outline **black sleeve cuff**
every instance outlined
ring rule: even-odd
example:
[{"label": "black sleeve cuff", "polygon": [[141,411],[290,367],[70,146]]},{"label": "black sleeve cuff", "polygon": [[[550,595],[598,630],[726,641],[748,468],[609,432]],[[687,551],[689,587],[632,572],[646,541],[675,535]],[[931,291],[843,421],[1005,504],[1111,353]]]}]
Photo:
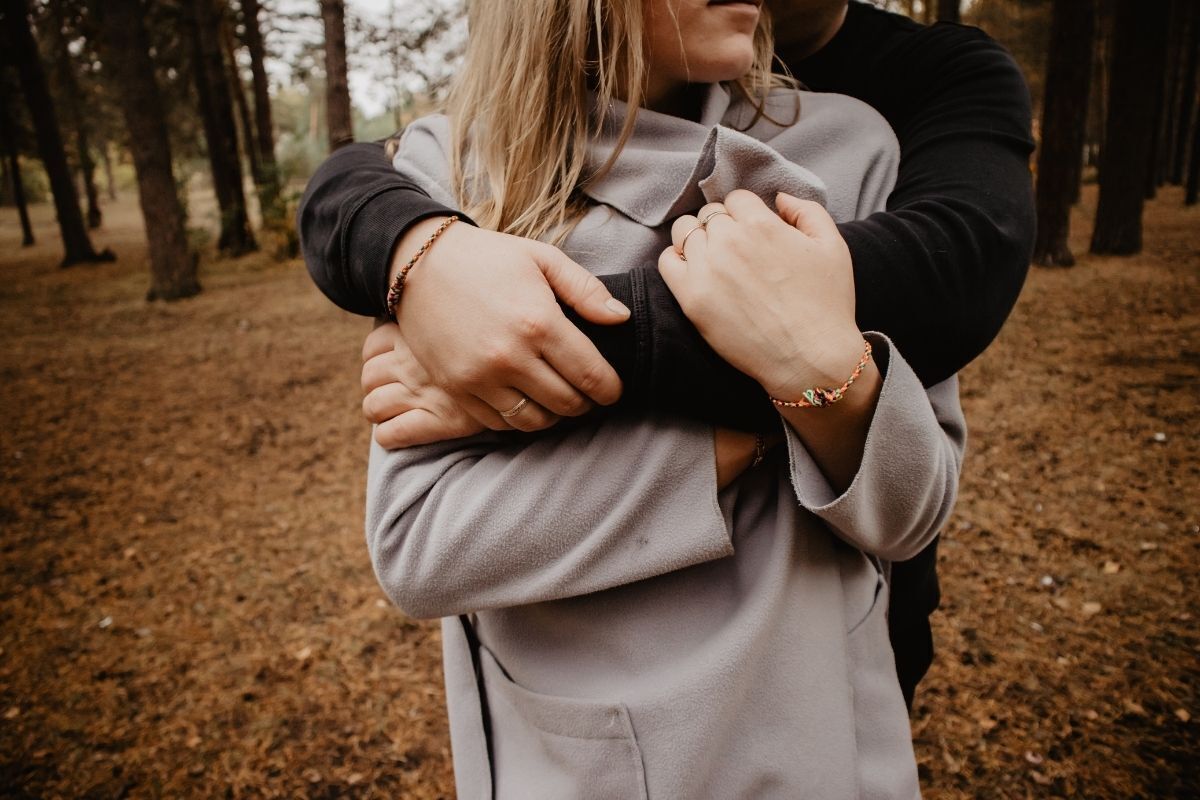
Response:
[{"label": "black sleeve cuff", "polygon": [[356,283],[354,295],[369,302],[368,312],[374,316],[385,316],[391,260],[397,242],[410,227],[430,217],[458,214],[461,220],[471,224],[475,224],[460,212],[455,211],[406,186],[391,186],[364,198],[351,215],[349,223],[343,234],[342,248],[350,263],[349,273]]}]

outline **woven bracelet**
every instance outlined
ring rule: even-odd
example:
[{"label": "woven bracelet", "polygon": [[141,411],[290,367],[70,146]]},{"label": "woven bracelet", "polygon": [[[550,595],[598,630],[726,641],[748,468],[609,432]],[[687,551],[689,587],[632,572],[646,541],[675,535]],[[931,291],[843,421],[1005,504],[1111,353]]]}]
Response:
[{"label": "woven bracelet", "polygon": [[849,388],[856,381],[871,358],[872,348],[870,342],[864,339],[864,349],[862,357],[845,383],[835,389],[816,387],[805,390],[802,394],[802,399],[795,401],[785,401],[770,397],[771,401],[777,406],[787,408],[818,408],[828,406],[842,399]]},{"label": "woven bracelet", "polygon": [[399,271],[388,290],[386,302],[387,317],[395,322],[397,308],[400,301],[409,272],[447,228],[460,219],[457,215],[452,215],[443,221],[439,226],[426,240],[418,250]]}]

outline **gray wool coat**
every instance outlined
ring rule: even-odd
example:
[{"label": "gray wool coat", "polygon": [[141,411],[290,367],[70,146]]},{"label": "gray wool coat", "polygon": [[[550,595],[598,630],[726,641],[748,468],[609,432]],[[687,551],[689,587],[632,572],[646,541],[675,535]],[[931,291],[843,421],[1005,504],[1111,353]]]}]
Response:
[{"label": "gray wool coat", "polygon": [[[886,631],[886,562],[914,556],[945,522],[954,502],[965,435],[954,378],[927,391],[885,335],[870,333],[885,378],[859,473],[845,493],[834,492],[789,426],[784,446],[721,492],[717,488],[712,427],[687,420],[616,418],[519,438],[492,434],[391,452],[371,444],[366,536],[378,580],[391,599],[411,617],[442,617],[446,691],[459,798],[758,798],[915,798],[919,793],[911,736]],[[669,241],[669,221],[739,187],[771,199],[777,189],[824,202],[837,221],[862,217],[882,208],[894,181],[899,156],[893,133],[872,109],[848,97],[783,91],[772,95],[769,117],[790,122],[797,98],[802,112],[794,125],[760,119],[746,130],[754,111],[713,85],[698,123],[642,110],[635,133],[611,172],[585,191],[594,205],[563,246],[568,255],[597,273],[653,262]],[[435,115],[409,126],[395,164],[446,205],[453,205],[447,162],[448,121]],[[469,614],[479,642],[483,700],[461,614]],[[604,160],[614,143],[604,134],[594,142],[592,158]],[[491,763],[484,733],[484,702],[492,730]]]}]

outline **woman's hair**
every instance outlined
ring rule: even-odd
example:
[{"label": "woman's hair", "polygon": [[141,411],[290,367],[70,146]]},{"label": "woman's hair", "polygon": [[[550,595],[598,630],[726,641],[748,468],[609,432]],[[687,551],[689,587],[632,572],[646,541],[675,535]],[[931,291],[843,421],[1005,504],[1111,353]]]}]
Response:
[{"label": "woman's hair", "polygon": [[[633,130],[637,108],[642,104],[647,71],[643,33],[646,0],[471,0],[469,12],[469,37],[465,61],[449,97],[452,178],[460,205],[481,227],[521,236],[561,241],[585,210],[579,187],[609,168]],[[774,40],[765,7],[755,34],[755,62],[750,72],[732,86],[761,110],[770,89],[778,83],[771,72]],[[610,161],[590,175],[587,168],[588,140],[594,133],[594,108],[607,108],[619,97],[630,107]]]}]

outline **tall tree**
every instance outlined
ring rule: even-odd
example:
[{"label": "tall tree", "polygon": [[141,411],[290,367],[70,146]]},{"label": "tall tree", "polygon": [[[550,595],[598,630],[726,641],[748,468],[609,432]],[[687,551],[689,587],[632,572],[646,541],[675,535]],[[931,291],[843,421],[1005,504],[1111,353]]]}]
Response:
[{"label": "tall tree", "polygon": [[1190,156],[1188,165],[1185,192],[1185,205],[1195,205],[1200,199],[1200,118],[1193,127]]},{"label": "tall tree", "polygon": [[237,62],[232,27],[226,15],[222,15],[220,30],[220,37],[225,66],[228,72],[228,82],[242,135],[240,137],[243,150],[250,164],[251,175],[256,181],[260,170],[257,150],[254,144],[256,138],[243,84]]},{"label": "tall tree", "polygon": [[1114,34],[1110,67],[1108,114],[1099,170],[1099,200],[1090,251],[1099,254],[1129,255],[1140,252],[1142,245],[1142,217],[1155,125],[1156,86],[1160,86],[1164,67],[1167,29],[1167,0],[1117,0],[1114,19]]},{"label": "tall tree", "polygon": [[250,59],[254,105],[256,141],[255,145],[258,155],[259,173],[256,178],[264,221],[277,222],[282,218],[284,211],[280,202],[280,178],[274,151],[274,130],[267,75],[265,69],[265,47],[258,19],[260,7],[258,0],[242,0],[244,40]]},{"label": "tall tree", "polygon": [[65,252],[61,266],[66,267],[77,263],[110,261],[116,258],[108,249],[98,253],[90,242],[80,209],[75,185],[71,177],[53,100],[50,94],[29,20],[26,0],[3,0],[4,30],[8,46],[13,54],[21,85],[34,127],[40,156],[49,179]]},{"label": "tall tree", "polygon": [[51,0],[50,7],[51,46],[54,52],[59,89],[75,135],[78,162],[82,175],[87,204],[87,227],[94,229],[100,227],[102,219],[95,177],[95,164],[92,158],[89,144],[88,121],[89,117],[84,96],[80,89],[75,61],[71,54],[68,39],[74,20],[68,19],[69,12],[77,9],[68,9],[66,0]]},{"label": "tall tree", "polygon": [[192,0],[189,35],[192,41],[193,77],[197,92],[214,187],[220,210],[220,231],[217,248],[230,255],[237,256],[256,250],[257,246],[250,227],[243,187],[243,178],[231,94],[219,42],[218,11],[213,0]]},{"label": "tall tree", "polygon": [[11,180],[14,203],[17,209],[22,231],[22,246],[32,246],[35,241],[27,206],[20,168],[18,142],[12,121],[14,116],[11,112],[7,97],[3,90],[3,81],[0,81],[0,144],[3,148],[7,166],[7,177]]},{"label": "tall tree", "polygon": [[1172,138],[1174,149],[1171,160],[1170,182],[1179,185],[1183,184],[1188,158],[1189,135],[1193,125],[1200,125],[1197,115],[1200,110],[1200,97],[1197,93],[1198,56],[1200,56],[1200,4],[1184,3],[1184,21],[1182,67],[1179,114]]},{"label": "tall tree", "polygon": [[[961,22],[961,0],[938,0],[937,5],[937,20],[942,21],[957,23]],[[930,3],[930,0],[925,1]]]},{"label": "tall tree", "polygon": [[124,116],[137,177],[140,203],[146,230],[152,277],[147,299],[173,300],[194,295],[200,291],[195,257],[188,249],[185,226],[186,219],[173,176],[171,150],[164,107],[157,82],[140,0],[90,0],[100,25],[104,65]]},{"label": "tall tree", "polygon": [[326,112],[330,151],[334,150],[353,141],[351,106],[348,85],[346,49],[344,0],[320,0],[322,17],[324,25],[324,40],[326,75],[326,91],[327,97]]},{"label": "tall tree", "polygon": [[1075,261],[1068,244],[1070,209],[1076,195],[1081,175],[1093,52],[1095,13],[1093,0],[1054,0],[1049,48],[1037,173],[1037,232],[1033,262],[1045,266],[1071,266]]}]

